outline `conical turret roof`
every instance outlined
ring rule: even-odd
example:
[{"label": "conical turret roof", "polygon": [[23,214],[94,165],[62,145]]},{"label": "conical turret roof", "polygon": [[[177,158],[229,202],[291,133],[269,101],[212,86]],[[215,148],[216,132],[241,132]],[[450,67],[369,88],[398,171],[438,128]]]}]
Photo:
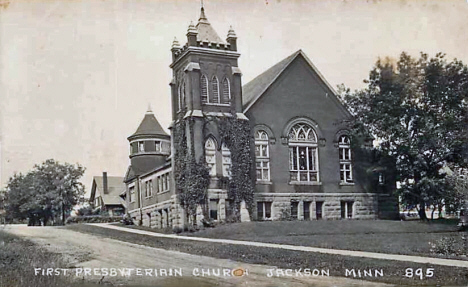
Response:
[{"label": "conical turret roof", "polygon": [[198,31],[197,40],[200,41],[205,41],[217,43],[224,43],[224,41],[219,37],[217,33],[211,25],[208,20],[205,14],[204,8],[202,6],[200,17],[196,27]]},{"label": "conical turret roof", "polygon": [[163,129],[160,124],[155,117],[151,109],[148,109],[142,121],[137,129],[135,133],[130,136],[129,139],[132,138],[139,136],[155,136],[153,135],[167,137],[169,136]]}]

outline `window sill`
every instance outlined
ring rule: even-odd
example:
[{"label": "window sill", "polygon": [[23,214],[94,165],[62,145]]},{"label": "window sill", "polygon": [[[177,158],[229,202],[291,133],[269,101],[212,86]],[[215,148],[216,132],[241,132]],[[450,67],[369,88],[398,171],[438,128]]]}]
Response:
[{"label": "window sill", "polygon": [[164,191],[158,192],[157,195],[163,194],[169,192],[170,192],[170,190],[166,190]]},{"label": "window sill", "polygon": [[274,184],[270,181],[266,181],[258,180],[257,178],[256,184],[270,185]]},{"label": "window sill", "polygon": [[154,150],[156,151],[142,151],[135,153],[133,153],[129,156],[131,157],[139,155],[163,155],[167,156],[171,154],[170,153],[166,151],[158,151]]},{"label": "window sill", "polygon": [[150,196],[146,196],[145,199],[150,199],[154,196],[152,195]]},{"label": "window sill", "polygon": [[292,185],[302,185],[309,186],[322,185],[322,183],[320,182],[313,182],[297,181],[290,181],[289,184]]},{"label": "window sill", "polygon": [[232,105],[230,104],[214,103],[203,103],[203,105],[212,106],[222,106],[229,107]]},{"label": "window sill", "polygon": [[260,221],[272,221],[272,220],[271,216],[270,218],[261,218]]},{"label": "window sill", "polygon": [[343,186],[353,186],[356,184],[353,182],[340,182],[340,184],[338,185]]}]

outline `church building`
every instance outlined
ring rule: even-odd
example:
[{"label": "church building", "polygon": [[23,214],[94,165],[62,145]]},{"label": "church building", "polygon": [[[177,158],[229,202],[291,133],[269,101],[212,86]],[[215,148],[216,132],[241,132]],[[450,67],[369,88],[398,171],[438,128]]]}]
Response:
[{"label": "church building", "polygon": [[[201,7],[201,16],[196,25],[192,24],[188,27],[186,44],[182,46],[175,39],[171,48],[173,79],[171,83],[172,113],[171,136],[164,131],[152,112],[148,110],[136,132],[128,137],[130,148],[130,165],[125,176],[126,192],[122,195],[126,200],[127,211],[136,223],[155,228],[181,227],[188,223],[199,224],[204,214],[217,221],[229,220],[230,211],[229,179],[234,176],[232,145],[228,145],[224,140],[222,128],[218,123],[224,119],[234,119],[248,124],[250,132],[246,137],[251,139],[250,145],[253,198],[247,218],[243,201],[241,213],[242,220],[302,220],[398,218],[398,201],[394,195],[395,179],[389,167],[382,164],[372,150],[372,139],[354,145],[347,123],[352,116],[337,96],[334,90],[304,53],[299,50],[270,68],[242,87],[242,71],[238,64],[237,36],[232,28],[227,32],[226,41],[219,37]],[[190,219],[181,204],[177,182],[190,176],[176,173],[177,152],[190,155],[195,162],[203,164],[209,177],[205,197],[207,212],[203,213],[200,206]],[[175,129],[182,121],[188,123],[181,128],[186,149],[178,149],[174,146],[180,137]]]}]

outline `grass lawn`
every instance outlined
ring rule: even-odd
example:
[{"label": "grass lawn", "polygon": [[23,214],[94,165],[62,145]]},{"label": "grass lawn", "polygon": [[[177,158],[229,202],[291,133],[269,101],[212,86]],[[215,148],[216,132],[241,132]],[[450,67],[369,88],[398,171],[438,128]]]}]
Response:
[{"label": "grass lawn", "polygon": [[[422,264],[385,260],[343,256],[297,251],[283,250],[261,247],[244,246],[227,244],[216,244],[205,242],[198,242],[180,239],[166,238],[156,238],[151,236],[136,234],[89,225],[76,224],[66,227],[73,230],[133,243],[159,248],[218,258],[229,259],[242,262],[257,264],[271,265],[281,268],[307,268],[328,269],[331,276],[339,276],[344,277],[346,269],[375,270],[382,269],[385,275],[381,277],[367,277],[363,279],[402,285],[421,286],[466,286],[468,282],[468,273],[466,268],[460,268],[444,266],[434,266],[430,264]],[[270,236],[278,236],[279,230],[271,227],[279,226],[286,222],[255,223],[221,226],[214,229],[198,232],[206,237],[210,233],[222,235],[222,230],[228,231],[232,229],[232,234],[238,234],[237,239],[247,239],[254,238],[257,233],[252,231],[249,238],[242,237],[241,231],[250,229],[256,226],[269,226]],[[419,269],[434,268],[434,277],[422,280],[414,278],[408,278],[404,276],[406,268]],[[290,230],[296,230],[292,226]],[[258,231],[259,227],[253,229]],[[265,238],[260,235],[260,239]]]},{"label": "grass lawn", "polygon": [[0,229],[0,287],[93,287],[103,286],[90,282],[77,280],[71,276],[49,276],[35,275],[34,268],[66,268],[67,264],[63,259],[61,255],[49,252],[41,248],[32,242],[10,234]]},{"label": "grass lawn", "polygon": [[4,232],[0,230],[0,286],[16,287],[23,286],[36,286],[41,287],[52,286],[69,286],[70,282],[67,277],[57,276],[34,276],[34,267],[47,268],[62,268],[64,265],[59,255],[53,254],[45,251],[30,242]]},{"label": "grass lawn", "polygon": [[215,228],[210,228],[191,233],[183,233],[187,236],[192,236],[241,240],[265,242],[328,248],[399,254],[443,257],[454,259],[468,260],[467,257],[450,255],[440,256],[435,255],[430,251],[431,247],[430,242],[435,242],[443,238],[452,237],[457,248],[463,248],[465,243],[456,225],[457,221],[443,220],[431,222],[409,221],[361,220],[336,220],[334,221],[300,221],[286,222],[282,221],[241,223],[220,225]]}]

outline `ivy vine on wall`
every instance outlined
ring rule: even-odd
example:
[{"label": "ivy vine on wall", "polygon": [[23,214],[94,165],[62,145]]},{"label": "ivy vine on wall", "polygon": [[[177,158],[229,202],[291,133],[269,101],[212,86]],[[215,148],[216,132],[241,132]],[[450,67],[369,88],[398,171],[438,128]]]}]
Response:
[{"label": "ivy vine on wall", "polygon": [[[240,221],[240,205],[242,201],[246,201],[246,206],[251,216],[253,214],[254,194],[254,187],[253,160],[251,150],[251,133],[250,126],[248,121],[231,117],[216,117],[208,119],[204,118],[204,125],[209,121],[214,121],[216,122],[221,141],[225,143],[231,152],[231,178],[225,177],[221,178],[222,186],[227,186],[228,198],[231,203],[229,206],[234,221]],[[175,183],[181,205],[186,211],[188,215],[195,215],[198,204],[203,207],[204,216],[208,218],[208,205],[207,190],[211,180],[208,167],[205,160],[196,161],[193,140],[193,132],[194,120],[190,118],[179,118],[173,129],[174,145],[175,152],[174,157],[175,163],[174,167]],[[187,144],[187,138],[191,140],[191,144]],[[189,130],[190,136],[186,137]]]},{"label": "ivy vine on wall", "polygon": [[222,140],[227,146],[231,153],[231,160],[232,164],[231,169],[231,177],[229,181],[228,197],[233,204],[231,212],[236,220],[240,220],[240,205],[243,200],[245,203],[250,215],[253,216],[254,198],[253,158],[251,151],[251,130],[250,128],[249,121],[231,117],[224,118],[217,118],[219,132]]},{"label": "ivy vine on wall", "polygon": [[193,119],[179,119],[173,128],[174,146],[175,150],[174,159],[175,163],[174,168],[174,174],[176,189],[178,192],[178,197],[181,205],[189,216],[196,214],[197,205],[202,205],[205,218],[208,216],[208,211],[206,206],[207,200],[207,191],[210,180],[208,168],[204,162],[197,163],[194,154],[194,148],[193,144],[187,145],[187,137],[186,130],[189,129],[191,134],[193,135]]}]

